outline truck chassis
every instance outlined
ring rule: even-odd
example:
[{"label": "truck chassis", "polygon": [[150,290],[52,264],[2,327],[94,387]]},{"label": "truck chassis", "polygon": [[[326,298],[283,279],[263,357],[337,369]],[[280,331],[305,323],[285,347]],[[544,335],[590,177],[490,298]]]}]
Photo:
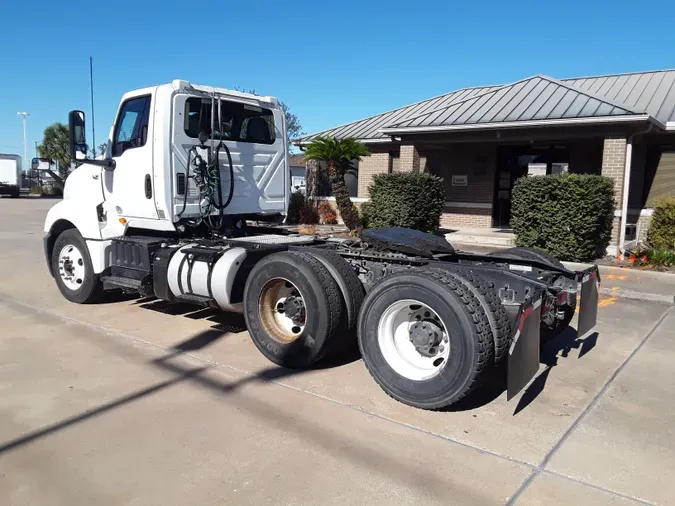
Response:
[{"label": "truck chassis", "polygon": [[185,302],[243,313],[251,336],[258,349],[271,361],[284,367],[307,368],[330,353],[358,344],[367,369],[384,391],[395,399],[422,409],[441,409],[455,403],[492,376],[507,373],[507,398],[520,392],[538,371],[540,339],[550,338],[570,323],[575,311],[579,312],[578,334],[583,335],[596,325],[599,276],[596,266],[580,272],[568,271],[560,262],[540,250],[513,248],[486,255],[458,252],[443,238],[403,228],[364,230],[359,239],[338,240],[290,234],[273,228],[259,229],[243,226],[236,235],[184,236],[161,237],[151,231],[136,230],[111,241],[108,267],[100,275],[94,274],[85,242],[77,230],[72,227],[44,237],[47,263],[63,296],[77,303],[97,301],[105,290],[121,289],[164,300]]}]

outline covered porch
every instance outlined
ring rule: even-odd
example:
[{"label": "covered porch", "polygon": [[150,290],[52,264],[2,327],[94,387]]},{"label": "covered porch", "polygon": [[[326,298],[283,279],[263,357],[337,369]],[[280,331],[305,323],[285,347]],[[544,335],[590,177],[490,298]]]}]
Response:
[{"label": "covered porch", "polygon": [[445,206],[440,225],[447,230],[470,230],[466,234],[471,236],[470,229],[491,230],[496,241],[509,229],[511,196],[514,182],[522,176],[562,173],[599,174],[613,178],[616,210],[612,241],[608,253],[616,253],[619,247],[636,240],[645,238],[651,213],[649,203],[671,190],[675,181],[675,145],[673,136],[659,133],[643,124],[614,124],[503,130],[475,132],[450,132],[401,136],[392,143],[369,145],[373,155],[359,163],[357,199],[368,199],[368,186],[376,173],[419,170],[430,172],[443,178],[446,192]]}]

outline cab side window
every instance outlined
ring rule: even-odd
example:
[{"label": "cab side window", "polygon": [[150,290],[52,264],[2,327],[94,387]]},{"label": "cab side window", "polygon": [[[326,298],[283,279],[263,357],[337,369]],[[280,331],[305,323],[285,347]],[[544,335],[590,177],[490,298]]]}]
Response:
[{"label": "cab side window", "polygon": [[124,102],[121,107],[114,133],[113,144],[113,156],[120,156],[125,150],[144,146],[147,140],[151,100],[150,96],[134,97]]}]

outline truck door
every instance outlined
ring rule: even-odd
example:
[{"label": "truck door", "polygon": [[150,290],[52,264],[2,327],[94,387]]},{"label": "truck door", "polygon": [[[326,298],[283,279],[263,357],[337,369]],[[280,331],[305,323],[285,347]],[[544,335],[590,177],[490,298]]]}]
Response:
[{"label": "truck door", "polygon": [[119,216],[129,218],[158,219],[153,192],[152,137],[152,96],[148,94],[129,98],[122,102],[113,131],[111,151],[116,164],[114,171],[104,171],[104,194],[109,207],[113,207]]}]

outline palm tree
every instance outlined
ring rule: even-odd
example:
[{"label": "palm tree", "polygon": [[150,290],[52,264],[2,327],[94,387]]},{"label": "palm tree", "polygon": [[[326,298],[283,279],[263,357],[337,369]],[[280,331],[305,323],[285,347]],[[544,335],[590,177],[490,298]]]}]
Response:
[{"label": "palm tree", "polygon": [[319,136],[310,142],[305,149],[305,161],[325,161],[331,185],[332,192],[341,216],[346,226],[352,231],[359,230],[362,226],[358,212],[351,200],[344,179],[345,172],[352,160],[359,160],[363,157],[371,155],[365,145],[352,138],[337,139],[329,136],[325,137]]}]

